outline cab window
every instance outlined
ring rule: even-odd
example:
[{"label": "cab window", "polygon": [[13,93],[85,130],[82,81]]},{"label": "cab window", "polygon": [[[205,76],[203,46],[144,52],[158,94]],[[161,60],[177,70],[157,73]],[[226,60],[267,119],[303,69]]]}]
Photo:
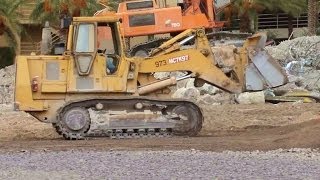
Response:
[{"label": "cab window", "polygon": [[80,53],[93,52],[94,52],[94,41],[95,39],[91,37],[94,37],[94,33],[95,33],[94,29],[94,25],[92,24],[80,24],[79,26],[77,39],[76,44],[76,52]]},{"label": "cab window", "polygon": [[98,49],[102,50],[106,50],[106,54],[114,54],[115,52],[114,42],[113,41],[111,28],[108,26],[98,26],[98,36],[97,43]]},{"label": "cab window", "polygon": [[101,52],[105,52],[104,57],[105,55],[106,73],[108,75],[110,75],[115,74],[118,68],[120,62],[119,55],[119,50],[117,38],[118,38],[115,29],[116,24],[114,23],[98,23],[97,32],[97,46],[99,51]]},{"label": "cab window", "polygon": [[94,58],[96,51],[96,46],[95,42],[96,38],[95,37],[96,33],[95,26],[94,24],[84,23],[80,23],[77,28],[76,34],[75,45],[75,49],[74,47],[75,52],[75,56],[76,66],[80,75],[88,75],[90,72],[91,67],[93,63]]}]

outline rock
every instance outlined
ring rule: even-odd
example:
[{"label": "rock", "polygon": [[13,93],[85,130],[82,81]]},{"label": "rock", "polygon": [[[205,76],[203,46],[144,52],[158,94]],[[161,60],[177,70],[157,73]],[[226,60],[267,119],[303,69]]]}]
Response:
[{"label": "rock", "polygon": [[224,104],[233,104],[235,103],[234,96],[235,95],[226,92],[222,92],[224,93],[221,93],[213,95],[213,97],[217,103]]},{"label": "rock", "polygon": [[14,107],[13,108],[13,104],[0,104],[0,112],[8,112],[12,111]]},{"label": "rock", "polygon": [[236,97],[236,101],[240,104],[258,104],[265,103],[265,96],[263,91],[259,91],[261,92],[247,92],[239,94],[237,98]]},{"label": "rock", "polygon": [[176,87],[177,85],[177,89],[184,88],[185,88],[187,84],[189,81],[189,79],[183,79],[185,80],[178,81]]},{"label": "rock", "polygon": [[15,71],[15,66],[13,65],[11,66],[9,66],[2,69],[0,69],[0,104],[9,104],[13,102],[14,87]]},{"label": "rock", "polygon": [[184,93],[186,90],[186,88],[182,87],[184,88],[177,89],[176,93],[175,91],[174,94],[173,93],[172,98],[183,98],[184,94]]},{"label": "rock", "polygon": [[189,78],[187,82],[185,87],[188,88],[194,88],[195,87],[194,84],[195,79],[193,78]]},{"label": "rock", "polygon": [[223,45],[219,46],[215,46],[211,47],[212,53],[213,51],[215,61],[218,63],[218,64],[226,73],[231,71],[235,65],[236,60],[235,59],[234,52],[236,48],[234,45]]},{"label": "rock", "polygon": [[207,94],[213,95],[218,93],[222,93],[222,90],[216,87],[209,84],[205,83],[202,87],[198,88],[200,90],[200,94],[202,95]]},{"label": "rock", "polygon": [[198,90],[195,88],[181,88],[177,90],[172,96],[172,98],[178,98],[187,99],[193,101],[197,101],[198,97],[199,99],[200,94],[199,90]]},{"label": "rock", "polygon": [[176,72],[160,72],[154,73],[154,77],[157,79],[164,79],[170,77],[175,77],[177,78],[182,77],[186,75],[186,73],[178,71],[174,71]]},{"label": "rock", "polygon": [[158,73],[154,73],[154,77],[157,79],[162,79],[170,77],[170,72],[156,72]]},{"label": "rock", "polygon": [[194,101],[198,101],[196,100],[198,99],[200,95],[200,91],[197,89],[193,87],[194,88],[190,87],[192,88],[186,88],[186,89],[183,95],[183,98],[186,99]]},{"label": "rock", "polygon": [[187,73],[188,72],[173,71],[175,72],[170,72],[170,77],[177,77],[177,78],[185,76]]}]

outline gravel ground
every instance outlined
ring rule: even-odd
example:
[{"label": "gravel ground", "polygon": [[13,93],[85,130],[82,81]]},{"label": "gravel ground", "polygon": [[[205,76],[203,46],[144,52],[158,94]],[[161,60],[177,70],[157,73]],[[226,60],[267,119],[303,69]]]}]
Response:
[{"label": "gravel ground", "polygon": [[0,154],[0,179],[87,179],[174,179],[271,179],[318,179],[320,176],[320,154],[318,150],[304,149],[299,149],[283,150],[279,150],[264,152],[257,151],[251,152],[236,152],[226,151],[221,153],[209,152],[204,152],[195,150],[175,151],[68,151],[52,152],[54,151],[41,152],[37,151]]}]

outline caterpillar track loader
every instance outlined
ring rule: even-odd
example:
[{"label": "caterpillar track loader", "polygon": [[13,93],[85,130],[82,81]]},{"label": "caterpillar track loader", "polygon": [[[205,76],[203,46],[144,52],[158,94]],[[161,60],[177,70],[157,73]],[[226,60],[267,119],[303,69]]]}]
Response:
[{"label": "caterpillar track loader", "polygon": [[[258,34],[248,39],[243,47],[234,49],[232,53],[234,63],[227,72],[223,67],[223,62],[218,62],[215,58],[203,29],[193,29],[187,30],[153,50],[151,56],[147,58],[129,58],[124,55],[124,40],[119,31],[119,19],[115,16],[104,16],[102,17],[80,17],[74,18],[69,28],[67,48],[63,55],[55,56],[32,55],[28,56],[18,56],[16,60],[16,74],[15,109],[29,113],[41,122],[52,123],[57,132],[67,139],[82,139],[88,136],[109,136],[113,138],[123,138],[179,135],[188,136],[196,136],[202,127],[203,117],[201,110],[195,103],[181,99],[172,99],[169,87],[184,79],[192,77],[197,79],[197,85],[206,82],[232,93],[239,93],[244,91],[259,90],[285,84],[287,80],[279,65],[263,50],[265,39],[263,34]],[[186,76],[156,80],[153,75],[156,72],[171,72],[180,71],[188,72]],[[189,48],[182,48],[184,44],[191,41],[195,43]]]}]

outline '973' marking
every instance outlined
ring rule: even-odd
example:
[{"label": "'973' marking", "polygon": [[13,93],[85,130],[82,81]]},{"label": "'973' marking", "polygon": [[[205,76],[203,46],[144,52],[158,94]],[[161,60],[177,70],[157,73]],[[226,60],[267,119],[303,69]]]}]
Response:
[{"label": "'973' marking", "polygon": [[156,61],[155,64],[156,67],[159,67],[167,65],[167,64],[166,60],[162,60],[160,61]]}]

